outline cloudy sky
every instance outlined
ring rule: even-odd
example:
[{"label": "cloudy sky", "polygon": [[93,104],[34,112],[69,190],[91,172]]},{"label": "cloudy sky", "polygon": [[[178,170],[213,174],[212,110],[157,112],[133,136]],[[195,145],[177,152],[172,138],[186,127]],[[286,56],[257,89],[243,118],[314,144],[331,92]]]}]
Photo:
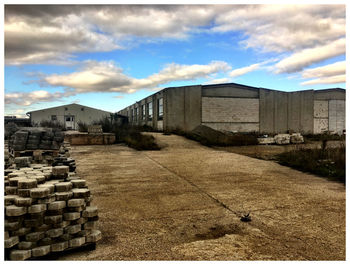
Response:
[{"label": "cloudy sky", "polygon": [[210,84],[231,82],[285,91],[332,88],[337,87],[345,88],[345,5],[311,5],[96,5],[35,5],[5,5],[4,13],[5,79],[5,115],[22,115],[29,111],[71,103],[76,103],[115,112],[165,87],[198,84]]}]

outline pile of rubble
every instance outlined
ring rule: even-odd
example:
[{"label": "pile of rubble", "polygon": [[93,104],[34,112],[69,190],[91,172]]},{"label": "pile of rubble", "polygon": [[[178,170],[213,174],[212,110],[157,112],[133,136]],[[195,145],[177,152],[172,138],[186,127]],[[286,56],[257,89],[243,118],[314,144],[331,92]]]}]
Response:
[{"label": "pile of rubble", "polygon": [[15,151],[32,150],[40,149],[43,150],[58,150],[60,146],[64,139],[64,133],[58,129],[35,127],[21,127],[19,130],[12,134],[9,140],[9,147]]},{"label": "pile of rubble", "polygon": [[299,133],[293,133],[291,134],[278,134],[273,137],[267,137],[269,136],[257,138],[259,139],[258,140],[259,144],[276,144],[280,145],[291,144],[295,144],[304,143],[304,139],[302,135]]}]

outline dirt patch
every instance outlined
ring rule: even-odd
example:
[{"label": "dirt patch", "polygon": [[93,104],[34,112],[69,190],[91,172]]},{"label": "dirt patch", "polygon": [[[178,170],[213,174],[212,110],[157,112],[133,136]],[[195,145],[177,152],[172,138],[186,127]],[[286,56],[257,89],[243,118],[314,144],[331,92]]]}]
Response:
[{"label": "dirt patch", "polygon": [[[86,179],[93,197],[93,204],[99,208],[99,228],[104,236],[94,251],[78,253],[61,256],[59,260],[345,260],[345,189],[344,185],[330,181],[281,166],[271,161],[260,160],[220,150],[215,150],[175,135],[153,134],[157,141],[166,147],[159,151],[136,151],[122,145],[96,146],[72,146],[71,154],[77,164],[77,173]],[[247,223],[241,222],[240,217],[249,211],[253,221]]]},{"label": "dirt patch", "polygon": [[199,240],[203,240],[214,239],[222,237],[226,235],[235,234],[242,234],[242,229],[236,224],[230,224],[228,225],[219,225],[211,226],[208,230],[203,233],[201,233],[195,234],[196,239]]}]

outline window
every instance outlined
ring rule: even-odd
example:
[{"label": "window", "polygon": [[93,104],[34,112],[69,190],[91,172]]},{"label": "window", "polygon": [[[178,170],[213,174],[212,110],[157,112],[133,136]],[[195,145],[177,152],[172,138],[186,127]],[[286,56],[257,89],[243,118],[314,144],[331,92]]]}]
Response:
[{"label": "window", "polygon": [[81,111],[84,111],[84,107],[83,108],[82,106]]},{"label": "window", "polygon": [[143,105],[141,106],[142,110],[142,120],[145,120],[146,116],[146,105]]},{"label": "window", "polygon": [[152,120],[153,118],[153,107],[152,102],[149,102],[148,105],[148,120]]},{"label": "window", "polygon": [[57,115],[51,115],[51,121],[57,121]]},{"label": "window", "polygon": [[161,120],[163,119],[163,98],[159,98],[158,101],[158,119]]},{"label": "window", "polygon": [[69,108],[65,107],[65,111],[69,110],[67,109]]},{"label": "window", "polygon": [[134,119],[134,109],[131,109],[131,121],[135,120]]},{"label": "window", "polygon": [[135,121],[137,121],[139,116],[139,108],[135,108]]}]

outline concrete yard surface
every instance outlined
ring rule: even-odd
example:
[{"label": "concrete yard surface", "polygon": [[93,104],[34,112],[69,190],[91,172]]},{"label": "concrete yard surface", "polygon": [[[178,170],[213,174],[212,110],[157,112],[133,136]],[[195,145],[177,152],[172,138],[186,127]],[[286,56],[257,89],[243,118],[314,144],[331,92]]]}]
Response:
[{"label": "concrete yard surface", "polygon": [[[153,133],[163,150],[157,151],[136,151],[123,145],[72,146],[71,155],[76,161],[78,175],[85,179],[93,197],[93,204],[99,208],[99,229],[102,233],[102,239],[97,244],[96,250],[77,252],[61,256],[59,260],[345,260],[345,185],[304,173],[279,165],[275,162],[260,160],[237,154],[208,148],[179,136]],[[239,217],[250,212],[251,222],[241,222]]]}]

